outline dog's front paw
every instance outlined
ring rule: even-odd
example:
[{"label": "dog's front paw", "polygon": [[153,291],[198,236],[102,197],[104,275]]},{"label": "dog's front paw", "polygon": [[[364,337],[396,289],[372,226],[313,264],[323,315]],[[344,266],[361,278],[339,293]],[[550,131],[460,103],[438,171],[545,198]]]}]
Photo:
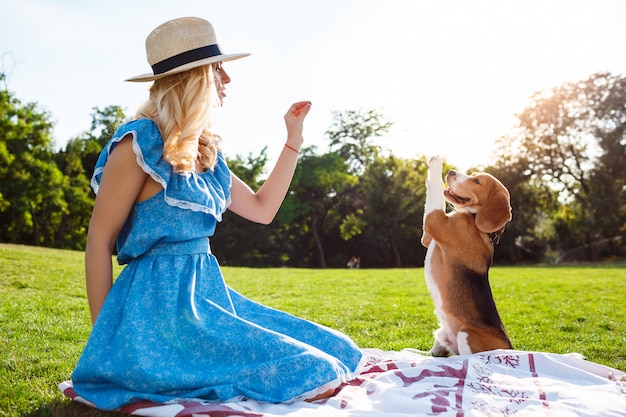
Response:
[{"label": "dog's front paw", "polygon": [[429,172],[432,176],[441,177],[441,175],[443,168],[442,160],[440,156],[436,155],[429,158],[428,164],[429,168]]},{"label": "dog's front paw", "polygon": [[443,194],[444,192],[444,184],[442,178],[442,172],[443,166],[441,157],[437,155],[431,157],[428,161],[428,165],[429,163],[427,178],[425,182],[426,188],[426,194],[425,215],[435,210],[445,210],[445,202]]},{"label": "dog's front paw", "polygon": [[430,351],[430,354],[435,357],[447,357],[452,355],[453,353],[437,339],[435,339],[433,346]]},{"label": "dog's front paw", "polygon": [[438,348],[433,347],[429,353],[434,357],[448,357],[452,355],[452,353],[446,348],[442,346],[436,347]]}]

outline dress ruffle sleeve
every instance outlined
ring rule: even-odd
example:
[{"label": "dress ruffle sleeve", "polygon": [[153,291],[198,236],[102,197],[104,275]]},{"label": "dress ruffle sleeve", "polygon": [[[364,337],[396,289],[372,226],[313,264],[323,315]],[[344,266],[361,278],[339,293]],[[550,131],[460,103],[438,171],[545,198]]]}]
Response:
[{"label": "dress ruffle sleeve", "polygon": [[128,135],[132,135],[132,145],[138,165],[155,181],[161,185],[164,191],[164,201],[171,206],[212,215],[220,222],[223,213],[230,203],[231,174],[223,154],[219,152],[217,163],[213,170],[208,170],[202,173],[190,172],[181,173],[175,172],[170,164],[163,159],[163,139],[155,123],[148,119],[141,119],[124,124],[120,127],[101,153],[95,167],[91,182],[92,189],[97,195],[105,165],[113,150],[122,139]]}]

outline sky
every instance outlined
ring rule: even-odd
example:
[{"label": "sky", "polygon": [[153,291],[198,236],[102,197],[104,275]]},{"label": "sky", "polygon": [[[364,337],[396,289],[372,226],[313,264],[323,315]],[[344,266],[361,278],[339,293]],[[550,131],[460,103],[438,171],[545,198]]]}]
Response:
[{"label": "sky", "polygon": [[183,16],[199,16],[212,22],[223,53],[249,52],[253,55],[224,65],[231,78],[214,130],[222,136],[228,157],[256,155],[267,145],[270,160],[278,155],[286,138],[283,115],[294,101],[309,100],[314,104],[305,122],[305,143],[325,152],[328,141],[324,135],[332,123],[334,111],[375,109],[394,125],[378,143],[398,156],[409,158],[440,154],[459,169],[489,164],[495,140],[515,127],[515,116],[527,106],[532,93],[589,77],[592,73],[608,71],[616,75],[626,75],[626,1],[618,0],[233,0],[131,0],[0,0],[0,70],[7,75],[7,86],[22,103],[35,102],[56,122],[53,135],[58,148],[90,128],[92,109],[118,104],[130,116],[146,98],[150,83],[127,83],[123,79],[151,71],[145,57],[145,39],[149,32],[164,21]]}]

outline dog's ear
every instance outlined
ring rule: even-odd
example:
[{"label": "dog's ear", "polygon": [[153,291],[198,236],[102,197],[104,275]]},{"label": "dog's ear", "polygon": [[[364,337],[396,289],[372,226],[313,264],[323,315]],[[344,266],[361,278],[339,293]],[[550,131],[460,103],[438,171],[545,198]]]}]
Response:
[{"label": "dog's ear", "polygon": [[503,228],[512,218],[510,200],[509,194],[506,190],[500,189],[490,196],[489,200],[477,212],[475,219],[476,228],[485,233],[491,233],[496,232]]}]

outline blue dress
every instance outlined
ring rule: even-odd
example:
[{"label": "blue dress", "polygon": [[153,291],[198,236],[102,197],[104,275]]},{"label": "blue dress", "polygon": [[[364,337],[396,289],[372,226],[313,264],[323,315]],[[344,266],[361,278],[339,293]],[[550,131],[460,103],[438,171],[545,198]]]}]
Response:
[{"label": "blue dress", "polygon": [[225,283],[216,259],[210,252],[209,239],[230,201],[231,174],[221,153],[214,171],[183,174],[173,172],[170,165],[162,159],[162,137],[153,121],[142,119],[123,125],[101,153],[92,180],[92,186],[97,194],[103,169],[111,152],[125,135],[131,134],[138,165],[164,188],[152,198],[135,204],[117,240],[118,262],[126,265],[111,288],[72,376],[75,392],[102,410],[114,410],[125,404],[145,400],[161,403],[181,399],[236,401],[246,398],[267,402],[286,402],[301,399],[336,386],[352,377],[362,355],[357,346],[344,334],[251,301],[232,289]]}]

